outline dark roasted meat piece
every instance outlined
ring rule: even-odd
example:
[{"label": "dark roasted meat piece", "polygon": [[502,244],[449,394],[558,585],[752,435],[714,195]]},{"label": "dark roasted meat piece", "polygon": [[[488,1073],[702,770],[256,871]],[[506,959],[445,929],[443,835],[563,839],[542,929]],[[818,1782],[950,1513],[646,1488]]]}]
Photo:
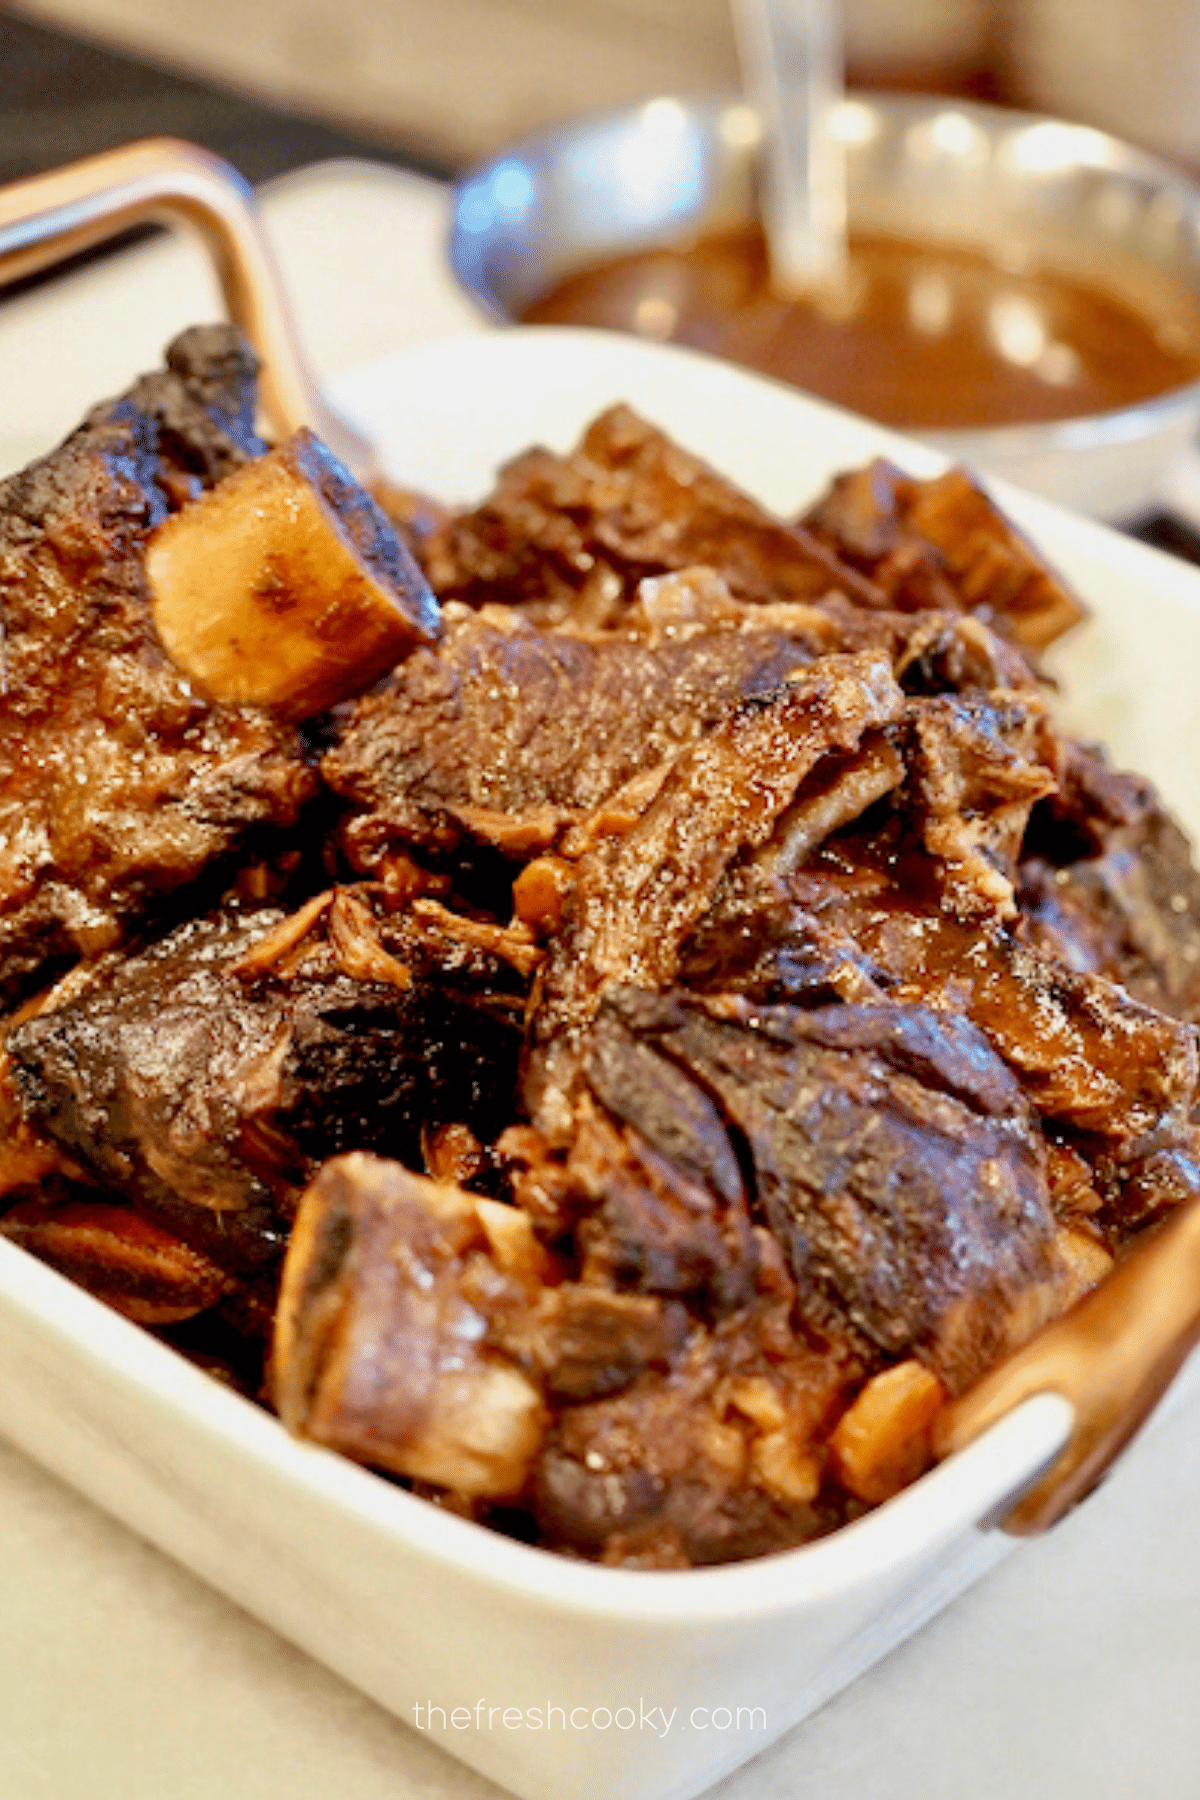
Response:
[{"label": "dark roasted meat piece", "polygon": [[559,1410],[533,1467],[532,1504],[542,1543],[629,1568],[680,1568],[732,1561],[782,1550],[829,1532],[847,1517],[847,1495],[826,1479],[825,1439],[861,1372],[852,1356],[817,1352],[795,1340],[786,1358],[766,1357],[751,1323],[741,1319],[737,1330],[694,1333],[686,1358],[668,1372],[649,1370],[616,1394]]},{"label": "dark roasted meat piece", "polygon": [[168,371],[142,379],[126,397],[97,408],[60,449],[0,485],[0,591],[4,620],[4,678],[0,695],[0,1001],[9,1000],[50,965],[112,947],[134,921],[264,826],[289,827],[317,784],[296,732],[259,712],[210,705],[191,689],[159,645],[146,605],[143,558],[147,537],[169,510],[263,449],[251,430],[256,367],[231,328],[186,333],[168,352]]},{"label": "dark roasted meat piece", "polygon": [[624,786],[692,744],[731,704],[770,691],[813,658],[815,646],[777,630],[719,631],[654,646],[617,637],[590,639],[536,629],[518,615],[490,607],[483,616],[451,612],[443,645],[415,653],[377,692],[359,702],[322,768],[326,782],[360,809],[344,833],[351,856],[366,871],[393,847],[449,848],[464,837],[477,837],[522,858],[538,851]]},{"label": "dark roasted meat piece", "polygon": [[1020,900],[1026,938],[1074,970],[1108,975],[1138,999],[1166,1013],[1200,1023],[1200,879],[1183,832],[1165,810],[1151,784],[1142,778],[1112,771],[1097,751],[1071,744],[1056,793],[1034,811],[1020,869]]},{"label": "dark roasted meat piece", "polygon": [[681,956],[681,979],[713,991],[731,988],[764,1002],[895,1001],[933,1005],[971,1019],[1011,1065],[1044,1118],[1107,1147],[1127,1171],[1150,1147],[1179,1142],[1196,1095],[1196,1033],[1134,998],[1116,983],[1127,970],[1144,997],[1186,1014],[1195,883],[1184,845],[1146,784],[1112,774],[1050,731],[1039,696],[1001,691],[914,700],[884,742],[903,763],[903,780],[853,823],[857,791],[886,783],[879,753],[859,754],[814,799],[815,833],[805,831],[804,788],[796,804],[798,856],[788,856],[786,834],[779,830],[757,857],[727,873]]},{"label": "dark roasted meat piece", "polygon": [[376,913],[377,896],[338,889],[288,917],[273,911],[190,922],[143,954],[102,967],[80,998],[15,1028],[8,1041],[14,1080],[30,1125],[103,1188],[115,1191],[226,1268],[250,1269],[280,1252],[296,1196],[322,1158],[349,1148],[382,1148],[418,1163],[422,1130],[460,1119],[488,1140],[512,1119],[523,985],[505,962],[409,916]]},{"label": "dark roasted meat piece", "polygon": [[[707,1321],[722,1319],[753,1301],[761,1248],[750,1217],[749,1201],[725,1127],[711,1100],[687,1077],[633,1043],[603,1017],[589,1034],[585,1078],[592,1094],[609,1104],[622,1129],[616,1129],[601,1116],[585,1118],[571,1146],[565,1172],[582,1219],[575,1234],[583,1279],[620,1291],[679,1298]],[[513,1189],[522,1196],[523,1184],[518,1177]]]},{"label": "dark roasted meat piece", "polygon": [[957,467],[931,481],[917,484],[906,508],[905,525],[910,534],[937,552],[963,606],[1031,650],[1040,650],[1087,616],[1076,597],[967,471]]},{"label": "dark roasted meat piece", "polygon": [[188,494],[211,487],[247,461],[262,455],[267,446],[255,433],[258,361],[240,333],[230,326],[220,325],[187,329],[169,345],[165,354],[165,369],[139,377],[122,401],[102,403],[90,413],[84,427],[105,419],[115,407],[130,406],[150,422],[161,480],[175,506]]},{"label": "dark roasted meat piece", "polygon": [[632,829],[619,838],[603,840],[580,859],[562,930],[551,940],[530,1023],[532,1055],[526,1098],[533,1119],[553,1137],[566,1130],[572,1034],[592,1018],[607,986],[624,983],[659,989],[674,981],[684,944],[711,904],[718,883],[733,859],[763,847],[809,772],[826,756],[853,751],[866,735],[898,719],[904,703],[885,659],[866,654],[826,657],[773,693],[732,710],[673,765],[654,800]]},{"label": "dark roasted meat piece", "polygon": [[865,467],[836,477],[827,492],[804,516],[803,523],[818,539],[871,581],[889,606],[905,610],[969,611],[1032,651],[1043,648],[1086,616],[1081,603],[966,470],[957,467],[927,482],[908,477],[886,460],[878,459]]},{"label": "dark roasted meat piece", "polygon": [[1041,797],[1054,792],[1058,742],[1046,719],[1044,703],[1036,692],[995,690],[912,698],[886,735],[870,734],[852,754],[826,759],[806,781],[760,852],[730,872],[702,929],[711,946],[714,925],[736,923],[743,939],[737,960],[743,962],[756,934],[751,915],[754,905],[770,909],[783,900],[788,877],[802,867],[822,845],[887,799],[890,832],[880,852],[894,867],[893,885],[919,908],[933,901],[957,917],[1012,918],[1018,859],[1032,808]]},{"label": "dark roasted meat piece", "polygon": [[801,905],[851,940],[883,990],[894,1000],[934,1005],[972,1020],[1013,1068],[1042,1116],[1130,1152],[1142,1143],[1182,1130],[1198,1092],[1196,1031],[1135,1001],[1112,981],[1073,970],[999,926],[967,922],[897,891],[884,874],[870,880],[828,868],[840,850],[832,841],[814,865],[794,877],[792,887]]},{"label": "dark roasted meat piece", "polygon": [[[1020,761],[1019,737],[1031,741],[1045,708],[1020,653],[970,617],[873,611],[831,599],[815,604],[735,601],[722,579],[703,567],[642,581],[617,630],[539,629],[517,610],[489,605],[477,614],[449,605],[443,644],[417,653],[351,712],[323,763],[324,778],[355,810],[343,828],[343,845],[357,870],[387,874],[389,859],[413,849],[442,856],[473,840],[519,861],[552,847],[576,858],[588,840],[628,829],[656,792],[669,762],[737,702],[769,691],[815,660],[840,652],[887,657],[907,691],[925,697],[963,693],[962,719],[974,708],[981,729],[1015,747],[972,759],[974,776],[984,762]],[[987,796],[989,815],[1014,798],[1012,779],[998,769]],[[999,685],[1010,691],[987,713],[979,691]],[[1047,792],[1051,777],[1041,771],[1031,793]],[[928,729],[933,732],[937,703],[929,698]]]},{"label": "dark roasted meat piece", "polygon": [[1058,1310],[1054,1229],[1035,1118],[1016,1081],[974,1027],[919,1007],[843,1006],[804,1012],[721,998],[657,997],[618,989],[606,1007],[636,1041],[687,1072],[715,1101],[749,1157],[759,1206],[789,1257],[802,1318],[826,1340],[862,1343],[891,1358],[919,1356],[956,1392]]},{"label": "dark roasted meat piece", "polygon": [[917,819],[924,847],[936,865],[943,904],[960,916],[1011,916],[1015,911],[1014,890],[1018,858],[1033,804],[1055,790],[1055,777],[1047,762],[1054,757],[1054,742],[1040,697],[1024,691],[1012,694],[1001,691],[979,696],[944,696],[914,701],[909,713],[908,802]]},{"label": "dark roasted meat piece", "polygon": [[596,418],[570,456],[533,449],[506,467],[492,496],[476,510],[457,517],[425,545],[426,568],[439,598],[527,605],[539,623],[604,622],[644,577],[701,565],[717,569],[736,598],[754,601],[811,600],[835,590],[866,604],[884,604],[880,591],[803,528],[783,523],[627,407],[617,406]]},{"label": "dark roasted meat piece", "polygon": [[131,1207],[83,1189],[66,1188],[20,1199],[0,1216],[0,1235],[28,1250],[137,1323],[158,1326],[177,1323],[207,1311],[234,1290],[235,1282],[219,1264]]}]

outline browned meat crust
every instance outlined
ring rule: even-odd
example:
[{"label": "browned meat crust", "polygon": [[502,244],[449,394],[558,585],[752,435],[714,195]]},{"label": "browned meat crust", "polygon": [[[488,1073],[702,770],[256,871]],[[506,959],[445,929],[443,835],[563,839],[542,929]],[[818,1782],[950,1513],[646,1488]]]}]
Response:
[{"label": "browned meat crust", "polygon": [[1193,865],[1188,841],[1145,779],[1112,771],[1097,750],[1071,745],[1054,795],[1035,811],[1024,845],[1020,873],[1022,927],[1027,939],[1076,971],[1108,975],[1136,998],[1170,1015],[1200,1023],[1200,875]]},{"label": "browned meat crust", "polygon": [[0,1234],[33,1253],[127,1317],[141,1324],[163,1326],[189,1319],[216,1306],[234,1286],[228,1271],[129,1205],[87,1191],[51,1188],[19,1200],[0,1218]]},{"label": "browned meat crust", "polygon": [[1000,926],[968,923],[899,893],[880,877],[872,888],[828,867],[843,848],[831,844],[815,866],[797,876],[793,885],[802,906],[849,939],[874,972],[879,987],[895,1002],[935,1004],[968,1017],[985,1033],[1018,1074],[1042,1116],[1122,1146],[1136,1146],[1161,1129],[1179,1131],[1186,1123],[1197,1092],[1197,1037],[1194,1030],[1133,1000],[1113,981],[1072,970],[1021,941]]},{"label": "browned meat crust", "polygon": [[624,982],[654,988],[672,984],[684,944],[707,910],[719,881],[733,858],[764,845],[805,778],[824,756],[854,750],[866,733],[898,719],[904,703],[885,659],[866,654],[826,657],[774,693],[732,709],[696,745],[677,758],[657,795],[628,834],[599,842],[581,857],[562,928],[553,940],[542,971],[530,1021],[531,1061],[525,1096],[532,1118],[553,1137],[565,1131],[573,1034],[591,1019],[607,986]]},{"label": "browned meat crust", "polygon": [[736,598],[752,601],[811,600],[835,590],[860,602],[883,604],[881,592],[803,528],[784,524],[626,406],[616,406],[593,421],[576,450],[565,457],[532,449],[503,470],[496,490],[479,509],[454,519],[425,545],[426,568],[439,598],[528,605],[539,623],[599,622],[646,577],[700,565],[718,569]]},{"label": "browned meat crust", "polygon": [[[1055,1311],[1053,1225],[1034,1116],[1017,1082],[974,1027],[919,1006],[840,1006],[812,1011],[756,1007],[742,1000],[648,995],[618,989],[608,1011],[633,1038],[687,1072],[716,1102],[744,1149],[758,1205],[789,1258],[801,1317],[821,1338],[851,1342],[893,1358],[916,1355],[927,1361],[952,1391],[960,1390]],[[664,1148],[652,1120],[625,1101],[623,1111],[657,1150]]]},{"label": "browned meat crust", "polygon": [[29,1125],[102,1188],[115,1189],[226,1268],[247,1269],[278,1258],[298,1194],[324,1158],[347,1147],[376,1148],[418,1162],[421,1132],[448,1118],[463,1120],[488,1140],[512,1117],[523,986],[506,964],[406,915],[388,915],[375,894],[338,889],[286,919],[276,911],[190,922],[140,956],[114,961],[73,1001],[16,1027],[8,1040],[14,1080]]},{"label": "browned meat crust", "polygon": [[828,491],[805,516],[804,524],[816,537],[870,579],[889,605],[903,609],[967,610],[1033,651],[1043,648],[1085,616],[1081,604],[972,477],[959,467],[927,482],[909,478],[887,461],[879,458],[864,468],[836,477]]},{"label": "browned meat crust", "polygon": [[190,689],[159,646],[147,612],[142,566],[146,538],[170,508],[263,448],[252,433],[255,367],[230,329],[187,332],[169,351],[167,372],[140,380],[126,397],[98,408],[58,451],[0,485],[0,605],[3,613],[4,658],[0,697],[0,998],[11,998],[50,964],[110,948],[166,894],[190,882],[261,826],[290,827],[317,784],[297,734],[261,713],[209,705]]},{"label": "browned meat crust", "polygon": [[337,747],[323,758],[325,782],[364,810],[346,827],[346,842],[356,865],[366,871],[394,844],[446,850],[471,835],[523,854],[541,849],[630,780],[692,744],[733,703],[775,689],[788,675],[813,659],[813,645],[780,631],[714,632],[655,647],[618,637],[592,639],[535,629],[521,616],[490,607],[484,616],[450,614],[443,645],[415,653],[378,692],[358,703]]}]

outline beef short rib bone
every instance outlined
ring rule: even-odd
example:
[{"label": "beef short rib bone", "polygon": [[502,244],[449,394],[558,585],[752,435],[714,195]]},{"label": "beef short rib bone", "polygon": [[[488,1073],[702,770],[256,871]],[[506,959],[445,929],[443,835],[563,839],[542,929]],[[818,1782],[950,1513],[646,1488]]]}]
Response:
[{"label": "beef short rib bone", "polygon": [[[546,1416],[539,1388],[511,1359],[485,1345],[486,1319],[471,1299],[468,1277],[473,1256],[491,1266],[488,1215],[510,1215],[514,1233],[528,1228],[524,1215],[410,1173],[398,1164],[354,1153],[327,1164],[302,1201],[287,1260],[277,1316],[274,1360],[275,1400],[287,1428],[370,1464],[444,1485],[465,1496],[504,1498],[520,1491],[543,1434]],[[500,1266],[508,1236],[495,1255]]]},{"label": "beef short rib bone", "polygon": [[145,559],[152,614],[160,639],[178,666],[209,696],[227,703],[261,705],[296,719],[316,713],[368,686],[417,644],[430,642],[438,633],[438,607],[418,567],[380,509],[312,433],[303,429],[292,440],[244,467],[166,521],[150,541]]}]

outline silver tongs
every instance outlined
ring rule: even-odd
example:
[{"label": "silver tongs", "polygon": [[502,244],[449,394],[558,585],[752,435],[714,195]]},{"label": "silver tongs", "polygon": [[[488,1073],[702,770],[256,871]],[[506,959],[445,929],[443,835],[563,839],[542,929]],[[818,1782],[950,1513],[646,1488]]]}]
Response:
[{"label": "silver tongs", "polygon": [[[262,360],[261,410],[271,434],[282,439],[307,424],[363,479],[374,472],[374,447],[325,403],[299,346],[280,278],[248,185],[230,166],[196,146],[168,138],[132,144],[0,190],[0,287],[48,267],[148,219],[197,231],[212,259],[231,319],[242,329]],[[1147,1417],[1200,1335],[1200,1205],[1188,1205],[1124,1259],[1090,1294],[984,1379],[943,1415],[935,1449],[943,1457],[965,1446],[1012,1409],[1039,1393],[1058,1393],[1075,1411],[1071,1437],[1049,1470],[1001,1521],[1005,1529],[1025,1535],[1045,1530],[1091,1490]]]}]

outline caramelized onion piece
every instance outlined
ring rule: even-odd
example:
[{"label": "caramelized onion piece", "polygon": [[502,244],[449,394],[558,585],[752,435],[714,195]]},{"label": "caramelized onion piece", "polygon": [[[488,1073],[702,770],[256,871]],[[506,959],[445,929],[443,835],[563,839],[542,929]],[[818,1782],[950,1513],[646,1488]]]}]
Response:
[{"label": "caramelized onion piece", "polygon": [[523,976],[528,977],[537,969],[545,954],[533,941],[530,929],[519,919],[505,928],[480,920],[471,919],[450,910],[437,901],[421,898],[414,901],[411,909],[414,917],[447,937],[503,959]]},{"label": "caramelized onion piece", "polygon": [[416,646],[437,637],[438,607],[415,562],[379,508],[307,429],[265,456],[248,463],[163,523],[150,542],[145,563],[154,623],[165,649],[192,682],[217,701],[268,706],[289,718],[304,718],[359,692]]},{"label": "caramelized onion piece", "polygon": [[381,943],[375,919],[369,907],[347,890],[338,889],[329,914],[329,937],[343,969],[353,980],[380,982],[404,991],[412,986],[412,973],[409,966],[390,954]]},{"label": "caramelized onion piece", "polygon": [[513,903],[515,920],[536,934],[551,935],[562,927],[564,915],[564,903],[573,883],[573,872],[570,864],[558,856],[547,855],[539,857],[525,867],[513,884]]},{"label": "caramelized onion piece", "polygon": [[855,1496],[872,1504],[890,1498],[924,1471],[932,1462],[931,1433],[933,1422],[946,1399],[946,1391],[936,1376],[913,1359],[892,1366],[871,1379],[841,1418],[830,1440],[835,1470],[843,1485]]},{"label": "caramelized onion piece", "polygon": [[241,979],[252,981],[275,969],[303,940],[334,901],[336,890],[330,889],[314,897],[296,911],[284,917],[280,923],[229,965],[229,973]]}]

